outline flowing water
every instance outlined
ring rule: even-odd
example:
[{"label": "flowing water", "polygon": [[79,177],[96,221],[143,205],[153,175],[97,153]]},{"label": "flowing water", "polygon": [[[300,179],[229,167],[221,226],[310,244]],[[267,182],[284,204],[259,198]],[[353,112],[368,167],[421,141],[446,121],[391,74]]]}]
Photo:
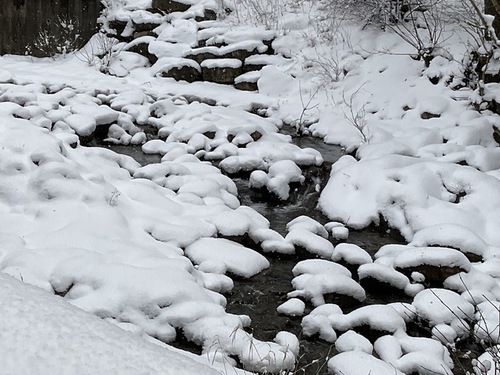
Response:
[{"label": "flowing water", "polygon": [[[287,300],[287,293],[292,291],[291,281],[293,277],[292,269],[299,261],[304,259],[304,253],[300,256],[268,255],[271,267],[248,280],[236,280],[233,290],[227,295],[228,301],[227,312],[250,315],[252,322],[252,330],[257,339],[272,340],[279,331],[284,330],[296,334],[300,341],[301,349],[296,371],[300,374],[327,374],[326,360],[336,352],[332,345],[316,337],[310,338],[303,337],[301,333],[301,317],[290,317],[276,313],[276,308]],[[248,181],[242,178],[233,179],[238,187],[240,202],[255,209],[269,220],[271,228],[286,236],[286,224],[298,216],[306,215],[323,224],[331,221],[316,208],[319,195],[313,183],[300,189],[298,194],[293,195],[293,201],[277,204],[262,201],[259,195],[248,186]],[[372,227],[361,231],[350,231],[348,242],[358,245],[373,255],[381,246],[391,243],[404,243],[403,238],[397,233],[381,230]],[[325,144],[321,139],[310,137],[294,137],[293,142],[303,148],[310,147],[320,151],[325,161],[320,172],[313,175],[321,179],[320,184],[323,188],[330,174],[331,164],[344,154],[340,147]],[[401,301],[400,296],[388,294],[367,293],[367,300],[358,306],[370,304]],[[352,310],[354,306],[342,306],[344,313]],[[312,306],[307,306],[305,314],[312,310]]]},{"label": "flowing water", "polygon": [[[234,289],[226,295],[228,301],[227,312],[248,315],[253,320],[250,329],[258,340],[273,340],[278,332],[284,330],[294,333],[299,338],[301,346],[300,359],[297,365],[296,374],[327,374],[326,361],[336,352],[332,345],[316,337],[306,338],[301,333],[301,317],[290,317],[276,313],[276,308],[287,300],[287,293],[291,291],[292,269],[299,261],[306,258],[308,254],[292,255],[266,255],[270,262],[271,266],[259,274],[249,279],[234,278]],[[311,168],[305,171],[308,183],[299,187],[291,195],[290,201],[283,203],[270,202],[262,197],[262,194],[251,189],[246,178],[238,177],[233,179],[238,188],[240,202],[255,209],[269,220],[271,228],[285,236],[287,223],[299,216],[306,215],[325,225],[329,220],[316,208],[319,195],[317,185],[324,187],[328,179],[331,166],[343,153],[340,147],[325,144],[321,139],[310,137],[294,137],[293,142],[303,148],[311,147],[321,152],[326,162],[319,168]],[[391,243],[405,243],[400,235],[387,230],[382,231],[378,228],[370,228],[360,231],[350,231],[348,242],[358,245],[373,255],[381,246]],[[122,146],[112,145],[106,146],[101,142],[95,141],[90,145],[110,148],[119,153],[131,156],[142,165],[159,162],[160,157],[156,155],[147,155],[142,152],[140,146]],[[342,306],[344,313],[363,305],[378,303],[388,303],[402,300],[401,296],[381,293],[367,292],[367,300],[358,306]],[[199,353],[197,348],[181,339],[173,345]],[[312,310],[312,306],[307,306],[306,313]]]}]

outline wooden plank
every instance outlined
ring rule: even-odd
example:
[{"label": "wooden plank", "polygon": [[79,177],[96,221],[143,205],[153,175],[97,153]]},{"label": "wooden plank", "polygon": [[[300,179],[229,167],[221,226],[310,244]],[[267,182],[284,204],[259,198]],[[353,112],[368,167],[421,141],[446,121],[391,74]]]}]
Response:
[{"label": "wooden plank", "polygon": [[[2,4],[0,11],[0,54],[12,53],[19,54],[24,54],[26,45],[32,44],[34,40],[40,33],[43,29],[49,29],[53,32],[58,33],[58,26],[56,21],[59,15],[63,19],[74,19],[78,24],[81,30],[81,34],[87,39],[94,34],[97,28],[97,18],[99,17],[101,8],[100,0],[0,0]],[[53,24],[48,25],[47,20]]]}]

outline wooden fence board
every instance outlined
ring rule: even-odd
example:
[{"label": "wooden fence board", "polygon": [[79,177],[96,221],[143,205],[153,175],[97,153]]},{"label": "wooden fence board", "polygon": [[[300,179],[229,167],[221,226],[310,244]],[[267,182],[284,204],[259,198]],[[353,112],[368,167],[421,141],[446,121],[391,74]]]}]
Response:
[{"label": "wooden fence board", "polygon": [[[0,0],[0,55],[7,54],[26,54],[42,30],[48,30],[56,36],[60,33],[59,19],[72,20],[78,28],[84,41],[88,40],[98,29],[97,23],[102,7],[100,0]],[[40,55],[40,51],[34,51],[36,55]]]}]

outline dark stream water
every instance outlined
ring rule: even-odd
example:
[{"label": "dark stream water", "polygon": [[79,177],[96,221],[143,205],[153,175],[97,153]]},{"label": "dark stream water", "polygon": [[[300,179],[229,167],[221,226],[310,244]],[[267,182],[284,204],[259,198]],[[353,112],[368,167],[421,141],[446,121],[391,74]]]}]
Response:
[{"label": "dark stream water", "polygon": [[[283,255],[267,255],[272,266],[248,280],[236,280],[233,290],[227,295],[228,301],[227,312],[250,315],[252,322],[251,330],[257,338],[264,340],[273,340],[277,332],[284,330],[294,333],[299,338],[301,347],[299,363],[297,365],[297,374],[327,374],[326,360],[335,353],[334,346],[316,337],[311,338],[303,337],[301,330],[301,317],[291,317],[276,313],[276,308],[287,300],[287,293],[292,291],[291,281],[293,277],[292,269],[299,261],[306,259],[305,254],[291,256]],[[301,215],[308,216],[323,224],[331,221],[316,208],[319,194],[315,187],[319,178],[321,187],[325,186],[333,163],[344,154],[340,147],[325,144],[321,139],[310,137],[294,137],[293,142],[302,148],[310,147],[319,151],[325,160],[323,166],[312,172],[312,178],[306,178],[306,186],[299,189],[292,197],[292,201],[278,204],[265,201],[262,197],[248,186],[248,180],[241,178],[233,179],[238,187],[240,202],[255,209],[269,220],[271,228],[285,236],[287,223]],[[358,245],[373,255],[382,245],[405,242],[398,232],[381,231],[377,228],[370,228],[362,231],[350,231],[348,242]],[[401,301],[399,296],[384,294],[367,293],[367,300],[358,306],[341,306],[345,313],[363,305]],[[313,307],[307,304],[305,314],[309,313]]]},{"label": "dark stream water", "polygon": [[[300,355],[295,374],[328,374],[326,363],[329,358],[336,353],[332,345],[316,337],[308,338],[301,334],[301,317],[290,317],[276,313],[276,308],[287,300],[287,293],[291,291],[292,269],[299,261],[314,256],[300,253],[295,255],[264,254],[270,262],[270,267],[259,274],[249,279],[234,278],[234,289],[225,295],[228,302],[227,311],[231,313],[249,315],[253,322],[249,329],[257,339],[272,341],[279,331],[288,331],[299,337],[301,348]],[[292,193],[289,202],[269,201],[261,192],[255,191],[249,187],[248,179],[244,177],[232,178],[238,187],[240,203],[254,208],[269,220],[271,228],[285,236],[287,223],[299,216],[306,215],[323,224],[331,221],[317,209],[318,192],[317,185],[324,187],[330,173],[331,166],[343,153],[340,147],[325,144],[321,139],[309,137],[294,137],[293,142],[303,148],[310,147],[320,151],[326,161],[320,168],[310,168],[304,172],[307,181]],[[383,245],[405,243],[399,233],[372,227],[361,231],[350,231],[347,241],[360,246],[372,255]],[[94,141],[89,145],[109,148],[119,153],[131,156],[142,165],[160,162],[159,155],[147,155],[143,153],[140,146],[129,146],[107,145],[98,141]],[[404,302],[411,302],[410,298],[375,289],[367,291],[367,299],[356,306],[340,306],[345,313],[361,306],[379,303]],[[188,342],[179,335],[179,339],[171,345],[200,354],[199,348]],[[305,314],[309,313],[313,307],[307,304]],[[413,331],[413,335],[420,335]]]}]

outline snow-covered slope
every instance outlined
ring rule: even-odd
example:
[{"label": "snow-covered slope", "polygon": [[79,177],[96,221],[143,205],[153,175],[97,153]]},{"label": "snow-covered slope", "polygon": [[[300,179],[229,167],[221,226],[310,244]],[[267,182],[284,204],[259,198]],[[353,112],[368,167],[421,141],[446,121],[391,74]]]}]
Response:
[{"label": "snow-covered slope", "polygon": [[143,374],[208,374],[220,374],[213,369],[169,349],[149,342],[108,323],[73,306],[61,298],[19,281],[10,276],[0,273],[0,352],[2,353],[1,372],[6,375],[21,375],[38,374],[42,375],[89,374],[128,374],[132,375]]}]

